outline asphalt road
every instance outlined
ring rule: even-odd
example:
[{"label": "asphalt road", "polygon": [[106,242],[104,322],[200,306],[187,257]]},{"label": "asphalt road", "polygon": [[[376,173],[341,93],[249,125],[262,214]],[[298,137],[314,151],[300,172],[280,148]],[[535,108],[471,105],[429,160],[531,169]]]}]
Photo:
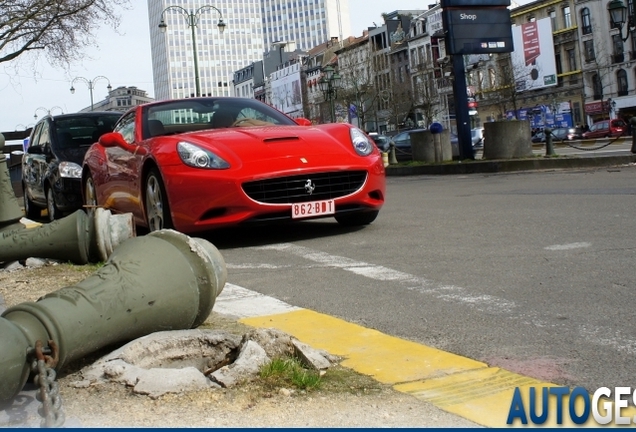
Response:
[{"label": "asphalt road", "polygon": [[208,236],[225,256],[229,273],[228,282],[283,300],[292,305],[311,309],[390,334],[558,384],[586,387],[591,393],[598,387],[630,386],[636,373],[636,329],[631,319],[636,319],[636,270],[636,166],[616,168],[486,175],[389,177],[386,204],[375,223],[362,229],[343,229],[330,219],[273,227],[230,230]]}]

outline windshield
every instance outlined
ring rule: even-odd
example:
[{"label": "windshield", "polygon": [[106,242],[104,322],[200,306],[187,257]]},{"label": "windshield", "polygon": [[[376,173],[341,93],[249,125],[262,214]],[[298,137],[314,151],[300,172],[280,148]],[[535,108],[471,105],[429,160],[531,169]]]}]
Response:
[{"label": "windshield", "polygon": [[76,148],[82,146],[87,146],[97,142],[100,136],[105,133],[112,131],[115,124],[120,117],[121,113],[114,112],[96,115],[94,114],[83,114],[75,116],[71,116],[59,117],[54,120],[54,126],[56,133],[56,141],[58,148]]},{"label": "windshield", "polygon": [[296,125],[295,121],[271,107],[255,99],[239,98],[193,98],[191,99],[171,100],[164,103],[151,104],[144,109],[144,136],[147,137],[187,132],[199,130],[233,127],[286,125]]}]

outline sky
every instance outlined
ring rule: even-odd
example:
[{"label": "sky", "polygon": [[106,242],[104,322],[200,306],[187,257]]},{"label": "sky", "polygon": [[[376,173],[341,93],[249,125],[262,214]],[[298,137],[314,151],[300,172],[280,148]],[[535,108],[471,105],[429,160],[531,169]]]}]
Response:
[{"label": "sky", "polygon": [[[78,76],[93,82],[93,96],[95,103],[106,98],[108,81],[115,88],[122,86],[135,86],[148,92],[149,97],[154,97],[147,8],[147,0],[131,0],[131,9],[121,11],[121,23],[117,32],[109,27],[102,27],[97,33],[98,46],[86,51],[83,60],[70,66],[70,71],[52,67],[42,57],[34,70],[26,65],[24,61],[0,63],[0,131],[23,130],[35,124],[34,113],[40,118],[49,111],[53,114],[76,112],[90,105],[90,92],[87,84],[78,80],[74,83],[75,93],[70,93],[71,81]],[[367,27],[382,23],[382,13],[398,10],[426,9],[429,2],[418,0],[396,0],[390,8],[382,0],[349,0],[352,36],[360,36]]]}]

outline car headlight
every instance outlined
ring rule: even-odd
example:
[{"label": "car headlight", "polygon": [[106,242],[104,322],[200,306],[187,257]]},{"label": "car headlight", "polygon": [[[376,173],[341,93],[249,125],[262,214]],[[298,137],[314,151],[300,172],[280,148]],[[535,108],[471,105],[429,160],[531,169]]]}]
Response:
[{"label": "car headlight", "polygon": [[186,165],[197,168],[218,169],[226,169],[230,167],[229,163],[212,152],[187,142],[182,141],[177,144],[178,153],[181,159]]},{"label": "car headlight", "polygon": [[360,130],[356,128],[351,128],[350,133],[353,146],[357,154],[361,156],[366,156],[372,153],[374,146],[371,140]]},{"label": "car headlight", "polygon": [[60,163],[58,168],[61,178],[81,178],[82,174],[82,170],[81,166],[75,163],[71,162],[64,161]]}]

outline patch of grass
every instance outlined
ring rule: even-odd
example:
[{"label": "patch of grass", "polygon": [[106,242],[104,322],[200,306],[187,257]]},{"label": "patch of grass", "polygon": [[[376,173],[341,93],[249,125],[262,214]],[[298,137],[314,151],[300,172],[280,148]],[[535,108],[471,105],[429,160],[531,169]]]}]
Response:
[{"label": "patch of grass", "polygon": [[264,384],[270,387],[281,387],[292,386],[302,390],[309,390],[319,388],[321,384],[321,377],[318,371],[309,370],[303,367],[299,360],[295,358],[276,358],[261,367],[259,375]]},{"label": "patch of grass", "polygon": [[301,389],[309,389],[318,388],[321,383],[321,377],[319,372],[309,370],[301,368],[296,368],[292,370],[291,379],[292,383],[297,387]]},{"label": "patch of grass", "polygon": [[295,367],[293,363],[293,359],[289,358],[275,358],[270,362],[262,366],[259,373],[260,377],[265,379],[267,378],[280,376],[285,375],[288,371],[292,371]]}]

